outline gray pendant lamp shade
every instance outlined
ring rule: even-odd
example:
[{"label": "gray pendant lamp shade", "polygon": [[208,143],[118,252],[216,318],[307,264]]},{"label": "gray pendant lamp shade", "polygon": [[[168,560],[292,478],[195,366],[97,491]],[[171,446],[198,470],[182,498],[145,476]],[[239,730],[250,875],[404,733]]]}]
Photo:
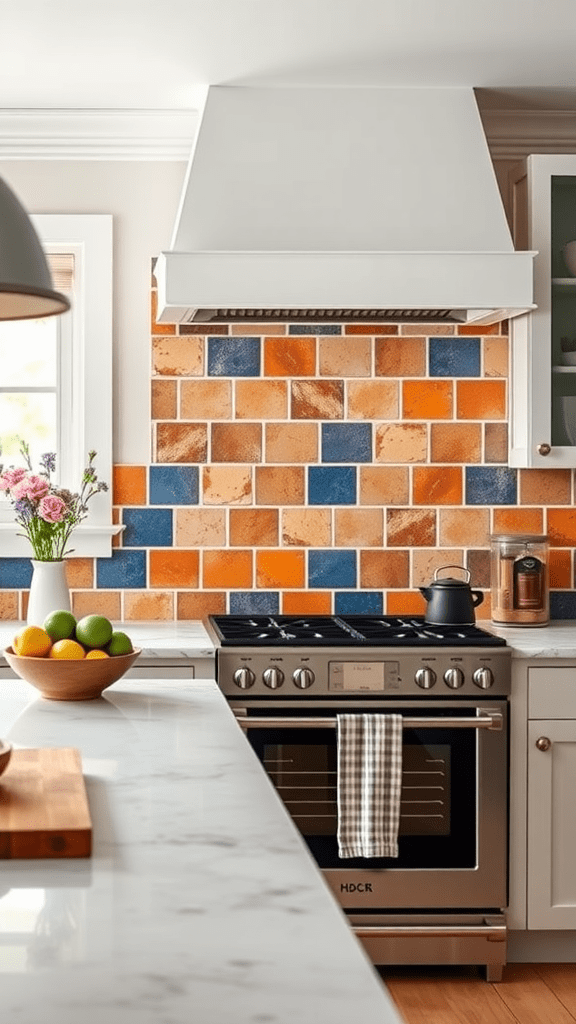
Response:
[{"label": "gray pendant lamp shade", "polygon": [[31,318],[39,318],[62,313],[71,307],[66,296],[54,290],[50,270],[38,236],[25,210],[10,188],[0,178],[0,320],[19,320]]}]

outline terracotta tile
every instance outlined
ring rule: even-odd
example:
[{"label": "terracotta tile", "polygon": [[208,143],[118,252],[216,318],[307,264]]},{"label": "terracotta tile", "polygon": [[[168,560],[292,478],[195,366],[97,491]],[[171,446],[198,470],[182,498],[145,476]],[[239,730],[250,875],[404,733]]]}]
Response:
[{"label": "terracotta tile", "polygon": [[571,498],[572,471],[568,469],[554,468],[556,469],[522,469],[519,474],[520,480],[520,504],[539,505],[554,505],[571,504]]},{"label": "terracotta tile", "polygon": [[458,423],[432,423],[431,428],[431,462],[476,463],[481,461],[481,450],[482,430],[480,424]]},{"label": "terracotta tile", "polygon": [[213,423],[211,427],[211,458],[213,462],[232,462],[253,463],[261,461],[262,453],[262,425],[258,423]]},{"label": "terracotta tile", "polygon": [[272,419],[286,419],[288,407],[287,396],[287,382],[272,380],[236,380],[235,385],[235,415],[237,419],[267,420]]},{"label": "terracotta tile", "polygon": [[383,463],[401,463],[426,462],[428,452],[428,425],[421,423],[391,423],[379,425],[376,430],[375,455],[375,461]]},{"label": "terracotta tile", "polygon": [[94,560],[91,558],[79,558],[71,557],[66,560],[66,571],[68,586],[71,588],[94,588]]},{"label": "terracotta tile", "polygon": [[494,534],[519,533],[528,533],[543,534],[544,530],[543,510],[539,508],[527,509],[529,508],[493,508],[493,530]]},{"label": "terracotta tile", "polygon": [[497,323],[485,325],[471,324],[462,324],[457,326],[457,333],[460,335],[478,336],[485,335],[498,335],[507,333],[507,325],[508,321],[502,321],[501,323]]},{"label": "terracotta tile", "polygon": [[29,591],[20,591],[20,612],[17,618],[25,621],[27,617],[28,604],[29,600]]},{"label": "terracotta tile", "polygon": [[300,505],[304,503],[304,467],[284,466],[259,466],[255,468],[256,480],[256,504],[261,505]]},{"label": "terracotta tile", "polygon": [[300,380],[291,382],[291,418],[296,419],[341,419],[344,415],[344,386],[342,381],[314,380]]},{"label": "terracotta tile", "polygon": [[451,546],[459,544],[466,546],[488,546],[490,542],[490,510],[485,508],[459,508],[455,509],[441,509],[439,515],[439,542],[441,546]]},{"label": "terracotta tile", "polygon": [[572,560],[572,552],[567,549],[558,549],[551,548],[549,552],[549,578],[550,586],[554,588],[572,589],[573,583]]},{"label": "terracotta tile", "polygon": [[383,514],[380,508],[371,509],[367,508],[338,508],[334,510],[335,524],[335,546],[352,547],[377,547],[383,545]]},{"label": "terracotta tile", "polygon": [[493,420],[504,419],[506,415],[506,381],[493,379],[476,380],[458,380],[456,406],[458,419],[487,420]]},{"label": "terracotta tile", "polygon": [[458,467],[437,467],[433,466],[427,467],[415,466],[413,470],[413,505],[461,505],[463,496],[462,483],[462,469]]},{"label": "terracotta tile", "polygon": [[479,609],[477,617],[478,624],[482,626],[482,620],[484,620],[488,623],[491,618],[492,610],[492,597],[490,589],[484,589],[484,599]]},{"label": "terracotta tile", "polygon": [[371,550],[360,550],[360,586],[365,588],[378,589],[405,587],[409,585],[409,551]]},{"label": "terracotta tile", "polygon": [[419,381],[410,380],[402,383],[402,406],[403,418],[422,420],[427,419],[448,419],[452,418],[453,396],[453,387],[451,381],[435,381],[431,380]]},{"label": "terracotta tile", "polygon": [[168,338],[154,338],[152,344],[153,374],[163,376],[201,376],[204,370],[204,339],[196,337],[177,337]]},{"label": "terracotta tile", "polygon": [[230,541],[230,546],[274,546],[279,544],[279,514],[277,509],[232,508],[229,513]]},{"label": "terracotta tile", "polygon": [[287,592],[282,594],[282,614],[331,614],[332,610],[332,594],[328,592],[302,591],[296,591],[292,592]]},{"label": "terracotta tile", "polygon": [[403,323],[400,328],[401,335],[424,335],[428,337],[433,336],[448,336],[456,333],[456,329],[455,325],[447,323]]},{"label": "terracotta tile", "polygon": [[252,586],[253,578],[253,562],[252,551],[248,550],[204,550],[203,555],[203,586],[207,588],[246,588]]},{"label": "terracotta tile", "polygon": [[[470,586],[474,589],[489,590],[491,585],[490,550],[468,550],[466,557],[466,564],[470,574]],[[485,605],[485,599],[476,607],[480,609],[475,615],[480,618],[484,617]],[[455,573],[455,577],[461,579],[461,574]]]},{"label": "terracotta tile", "polygon": [[264,376],[297,377],[314,375],[316,371],[316,339],[312,337],[266,338],[264,342]]},{"label": "terracotta tile", "polygon": [[372,370],[372,339],[359,337],[352,339],[348,337],[337,338],[326,336],[319,338],[319,372],[321,376],[340,377],[370,377]]},{"label": "terracotta tile", "polygon": [[177,382],[170,380],[152,380],[151,385],[151,419],[173,419],[177,417]]},{"label": "terracotta tile", "polygon": [[360,466],[360,504],[367,505],[400,505],[407,504],[409,499],[409,481],[408,468],[403,466],[386,467]]},{"label": "terracotta tile", "polygon": [[313,463],[318,461],[319,444],[318,439],[318,424],[310,422],[292,422],[281,424],[269,423],[265,424],[265,461],[269,463]]},{"label": "terracotta tile", "polygon": [[509,370],[509,341],[507,337],[496,337],[486,336],[483,341],[484,371],[484,376],[489,377],[500,377],[507,378]]},{"label": "terracotta tile", "polygon": [[547,514],[547,533],[549,537],[550,546],[559,547],[576,547],[576,509],[548,509]]},{"label": "terracotta tile", "polygon": [[375,370],[376,376],[394,377],[415,377],[426,376],[426,342],[424,337],[402,338],[377,338],[375,344]]},{"label": "terracotta tile", "polygon": [[198,592],[181,592],[176,595],[177,601],[177,616],[178,621],[187,620],[201,620],[211,614],[226,614],[226,594],[222,592],[210,592],[200,591]]},{"label": "terracotta tile", "polygon": [[484,459],[485,463],[507,463],[508,459],[508,423],[484,423]]},{"label": "terracotta tile", "polygon": [[156,433],[156,457],[154,461],[172,463],[192,463],[205,462],[207,457],[207,427],[205,423],[174,423],[158,422]]},{"label": "terracotta tile", "polygon": [[18,604],[18,591],[8,591],[4,590],[0,592],[0,620],[10,621],[19,619]]},{"label": "terracotta tile", "polygon": [[182,380],[181,385],[181,408],[180,415],[182,420],[192,420],[203,419],[210,420],[217,419],[222,420],[232,418],[232,386],[229,380],[212,380]]},{"label": "terracotta tile", "polygon": [[260,550],[256,552],[256,583],[257,587],[266,589],[278,587],[301,588],[305,586],[305,563],[303,551]]},{"label": "terracotta tile", "polygon": [[[248,325],[240,323],[231,323],[229,326],[229,331],[231,335],[245,336],[247,332],[247,326],[249,326],[249,331],[250,335],[269,336],[287,335],[287,323],[269,323],[259,324],[251,323]],[[210,327],[210,333],[212,333],[212,327]]]},{"label": "terracotta tile", "polygon": [[157,311],[157,290],[151,290],[151,333],[158,335],[174,335],[176,331],[176,324],[160,324],[156,321]]},{"label": "terracotta tile", "polygon": [[71,595],[73,615],[78,619],[90,614],[98,614],[106,617],[113,621],[121,621],[121,595],[119,591],[90,590],[92,591],[73,591]]},{"label": "terracotta tile", "polygon": [[206,509],[202,508],[186,509],[176,509],[176,520],[175,541],[176,547],[220,547],[226,544],[226,513],[224,509]]},{"label": "terracotta tile", "polygon": [[[186,335],[206,335],[208,331],[211,336],[218,335],[229,335],[231,332],[231,325],[227,324],[216,324],[212,322],[209,324],[205,323],[187,324],[182,323],[178,325],[178,333],[183,336]],[[239,332],[244,334],[244,328]]]},{"label": "terracotta tile", "polygon": [[318,547],[331,546],[332,537],[331,524],[331,509],[284,509],[282,515],[282,544],[303,547],[309,546]]},{"label": "terracotta tile", "polygon": [[[434,575],[436,570],[446,566],[464,566],[464,555],[461,549],[420,548],[413,551],[412,584],[415,588],[422,586],[429,586],[434,579]],[[451,569],[441,574],[441,576],[452,576],[464,579],[464,574]]]},{"label": "terracotta tile", "polygon": [[398,324],[374,323],[351,323],[344,325],[344,333],[347,335],[398,335]]},{"label": "terracotta tile", "polygon": [[241,505],[250,504],[252,500],[252,468],[248,466],[239,466],[225,465],[204,467],[202,480],[203,500],[205,505]]},{"label": "terracotta tile", "polygon": [[[121,520],[120,509],[113,507],[112,510],[112,525],[121,525]],[[122,532],[113,535],[111,543],[113,548],[121,547],[121,542]]]},{"label": "terracotta tile", "polygon": [[363,419],[368,420],[376,420],[397,418],[399,413],[399,390],[397,381],[350,381],[347,386],[348,408],[348,419],[355,420]]},{"label": "terracotta tile", "polygon": [[174,597],[173,593],[161,592],[131,592],[125,593],[124,606],[124,621],[174,621]]},{"label": "terracotta tile", "polygon": [[134,465],[113,465],[112,498],[114,505],[144,505],[147,499],[146,492],[146,467]]},{"label": "terracotta tile", "polygon": [[199,550],[173,549],[150,549],[149,554],[149,586],[165,588],[190,588],[197,587],[199,583]]},{"label": "terracotta tile", "polygon": [[417,591],[391,591],[386,596],[386,614],[391,615],[421,615],[425,614],[426,608],[426,602],[422,595]]},{"label": "terracotta tile", "polygon": [[387,545],[395,547],[430,546],[436,544],[436,512],[432,509],[386,509],[386,529]]}]

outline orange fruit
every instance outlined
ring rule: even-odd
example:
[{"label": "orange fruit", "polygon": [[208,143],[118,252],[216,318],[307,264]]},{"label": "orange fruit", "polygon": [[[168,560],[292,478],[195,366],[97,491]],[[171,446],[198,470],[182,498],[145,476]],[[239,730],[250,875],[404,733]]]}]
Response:
[{"label": "orange fruit", "polygon": [[84,649],[76,641],[69,639],[62,639],[54,643],[51,647],[48,655],[50,658],[68,660],[77,660],[84,659],[85,655]]},{"label": "orange fruit", "polygon": [[44,657],[48,652],[52,644],[51,638],[45,630],[37,626],[26,626],[17,635],[14,641],[15,645],[14,649],[17,655],[27,657]]},{"label": "orange fruit", "polygon": [[93,660],[105,658],[109,657],[107,653],[99,649],[92,649],[87,652],[86,656],[86,660]]}]

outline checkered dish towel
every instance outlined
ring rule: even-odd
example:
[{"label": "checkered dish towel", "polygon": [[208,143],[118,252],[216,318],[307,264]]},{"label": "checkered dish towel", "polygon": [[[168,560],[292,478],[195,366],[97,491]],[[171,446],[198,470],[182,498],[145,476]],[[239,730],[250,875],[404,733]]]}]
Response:
[{"label": "checkered dish towel", "polygon": [[337,835],[340,857],[397,857],[402,773],[402,716],[395,714],[342,714],[337,716],[338,758],[337,786],[338,806],[338,826]]}]

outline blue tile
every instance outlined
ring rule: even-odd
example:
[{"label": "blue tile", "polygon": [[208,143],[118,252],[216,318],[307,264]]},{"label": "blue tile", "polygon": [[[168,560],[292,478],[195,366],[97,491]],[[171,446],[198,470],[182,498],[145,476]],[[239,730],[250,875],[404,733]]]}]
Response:
[{"label": "blue tile", "polygon": [[335,596],[335,610],[336,614],[371,614],[380,615],[383,611],[383,596],[381,591],[372,592],[362,591],[355,591],[351,592],[338,592]]},{"label": "blue tile", "polygon": [[111,558],[96,558],[97,588],[134,588],[141,589],[146,587],[146,555],[144,551],[128,551],[120,549],[112,552]]},{"label": "blue tile", "polygon": [[431,337],[429,344],[429,374],[433,377],[480,377],[480,339],[472,337]]},{"label": "blue tile", "polygon": [[342,326],[339,324],[289,324],[288,331],[289,335],[342,335]]},{"label": "blue tile", "polygon": [[552,591],[549,596],[550,606],[550,620],[565,619],[576,619],[576,591]]},{"label": "blue tile", "polygon": [[123,508],[123,522],[126,527],[122,535],[122,543],[124,547],[155,547],[172,546],[173,540],[173,531],[172,527],[173,515],[172,510],[164,509],[140,508]]},{"label": "blue tile", "polygon": [[322,427],[322,461],[332,463],[351,462],[355,463],[372,461],[372,429],[370,423],[324,423]]},{"label": "blue tile", "polygon": [[313,505],[323,505],[356,504],[356,467],[325,467],[317,466],[308,468],[308,504]]},{"label": "blue tile", "polygon": [[261,344],[259,338],[253,337],[210,337],[208,341],[208,374],[212,376],[227,376],[256,377],[260,375]]},{"label": "blue tile", "polygon": [[320,587],[327,587],[336,588],[356,586],[356,552],[352,550],[310,550],[308,554],[308,584],[309,588]]},{"label": "blue tile", "polygon": [[279,593],[272,591],[257,591],[255,592],[232,592],[230,595],[230,613],[235,614],[277,614],[279,610]]},{"label": "blue tile", "polygon": [[199,498],[199,486],[198,467],[182,466],[155,466],[150,466],[149,477],[150,505],[183,505],[198,504]]},{"label": "blue tile", "polygon": [[0,558],[0,589],[8,589],[29,588],[31,583],[32,573],[32,567],[30,558]]},{"label": "blue tile", "polygon": [[506,467],[470,466],[466,468],[466,496],[465,501],[467,505],[513,505],[517,503],[517,470]]}]

